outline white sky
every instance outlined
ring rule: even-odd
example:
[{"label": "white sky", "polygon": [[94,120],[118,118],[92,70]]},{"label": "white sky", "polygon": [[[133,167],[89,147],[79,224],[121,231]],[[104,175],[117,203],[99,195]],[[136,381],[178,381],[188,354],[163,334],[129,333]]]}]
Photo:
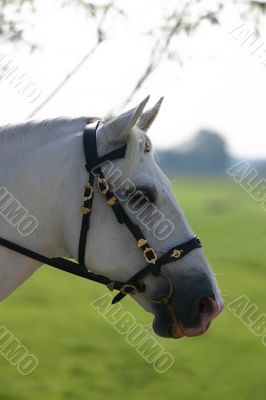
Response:
[{"label": "white sky", "polygon": [[[250,54],[236,41],[229,35],[230,31],[241,24],[240,18],[231,11],[224,14],[222,26],[218,27],[203,26],[195,35],[176,41],[174,50],[179,51],[183,64],[182,68],[177,62],[163,62],[153,76],[147,81],[130,106],[134,105],[151,93],[151,103],[157,101],[159,97],[165,96],[165,101],[158,119],[151,130],[151,136],[154,144],[158,147],[172,147],[188,139],[200,128],[210,128],[218,131],[225,137],[232,153],[241,157],[266,157],[266,118],[265,112],[266,72]],[[142,34],[159,21],[166,2],[162,0],[133,0],[120,0],[121,7],[127,12],[129,18],[113,17],[106,22],[109,37],[64,88],[36,117],[40,119],[61,116],[99,115],[103,116],[112,109],[118,108],[127,96],[145,66],[149,51],[151,39]],[[29,56],[24,48],[1,47],[0,53],[7,53],[19,67],[22,72],[26,72],[42,91],[42,101],[93,45],[95,41],[95,26],[93,21],[87,19],[81,11],[67,8],[59,10],[52,0],[41,2],[34,20],[29,19],[29,24],[35,23],[31,38],[43,48]],[[28,104],[9,83],[2,81],[0,85],[0,124],[23,121],[39,103]],[[178,0],[172,0],[167,2],[168,6]]]}]

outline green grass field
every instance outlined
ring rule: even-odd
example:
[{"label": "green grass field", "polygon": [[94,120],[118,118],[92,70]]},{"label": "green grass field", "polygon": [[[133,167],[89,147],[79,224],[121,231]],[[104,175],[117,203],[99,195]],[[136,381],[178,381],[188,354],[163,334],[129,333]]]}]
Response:
[{"label": "green grass field", "polygon": [[[125,338],[117,333],[89,304],[106,291],[104,287],[44,267],[9,298],[1,304],[1,325],[5,325],[39,359],[39,367],[31,376],[23,376],[0,354],[0,400],[80,400],[95,399],[160,400],[164,398],[171,400],[181,399],[230,400],[265,399],[266,387],[266,348],[253,333],[225,307],[224,313],[215,321],[207,334],[201,337],[176,341],[164,339],[159,339],[167,351],[174,355],[175,363],[167,373],[160,375],[131,347],[126,343]],[[257,304],[261,313],[266,313],[265,285],[266,263],[266,214],[256,202],[233,181],[178,179],[174,181],[175,193],[193,228],[204,242],[206,254],[217,275],[226,303],[242,295],[248,296],[252,302]],[[123,310],[129,310],[141,324],[151,324],[152,317],[131,300],[127,298],[123,303]]]}]

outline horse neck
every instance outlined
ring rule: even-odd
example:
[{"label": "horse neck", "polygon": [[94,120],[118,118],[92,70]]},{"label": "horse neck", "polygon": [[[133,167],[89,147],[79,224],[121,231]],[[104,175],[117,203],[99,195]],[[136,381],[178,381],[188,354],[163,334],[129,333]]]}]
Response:
[{"label": "horse neck", "polygon": [[[80,185],[85,181],[84,160],[82,142],[82,133],[86,122],[84,118],[77,120],[64,120],[61,125],[58,121],[50,121],[43,124],[27,124],[21,128],[17,127],[6,135],[3,131],[0,136],[1,149],[0,158],[8,154],[5,165],[1,160],[0,187],[5,187],[20,204],[28,210],[38,221],[38,228],[28,237],[22,237],[16,228],[6,220],[1,222],[0,235],[19,244],[26,246],[37,251],[42,252],[49,256],[68,256],[64,238],[64,215],[66,208],[70,208],[75,202],[75,208],[80,202]],[[26,126],[30,127],[27,132]]]},{"label": "horse neck", "polygon": [[17,159],[29,154],[54,141],[67,136],[76,130],[80,130],[84,126],[86,119],[84,118],[74,119],[60,118],[62,119],[47,120],[40,122],[31,121],[23,124],[11,126],[11,125],[0,127],[0,167],[3,168]]},{"label": "horse neck", "polygon": [[[0,164],[0,188],[4,187],[37,219],[39,224],[36,230],[29,237],[22,237],[16,228],[6,221],[1,215],[1,200],[0,204],[0,236],[35,251],[51,257],[73,256],[78,246],[79,235],[81,222],[80,206],[82,202],[82,185],[87,182],[88,177],[84,167],[85,161],[83,147],[83,133],[86,122],[86,118],[75,121],[70,121],[60,126],[51,122],[50,127],[58,127],[50,132],[44,132],[40,129],[31,133],[16,127],[17,131],[8,136],[0,133],[0,159],[7,155],[6,162]],[[0,249],[0,301],[9,295],[39,268],[40,263],[3,248]],[[48,136],[41,138],[43,134]],[[18,136],[19,131],[22,136]]]}]

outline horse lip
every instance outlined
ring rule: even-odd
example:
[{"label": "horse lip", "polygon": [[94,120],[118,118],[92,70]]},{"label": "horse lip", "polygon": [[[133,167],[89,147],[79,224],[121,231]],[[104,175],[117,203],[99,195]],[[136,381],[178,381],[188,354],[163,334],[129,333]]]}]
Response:
[{"label": "horse lip", "polygon": [[[201,335],[205,333],[209,328],[212,322],[204,319],[206,318],[201,318],[198,326],[191,327],[187,327],[183,326],[181,322],[177,320],[172,304],[168,303],[157,307],[157,311],[155,314],[155,318],[153,324],[153,328],[155,333],[160,336],[169,338],[178,339],[185,337],[193,337]],[[212,319],[216,318],[223,310],[223,305],[219,304],[214,314]]]},{"label": "horse lip", "polygon": [[153,329],[155,333],[159,336],[167,338],[179,339],[185,336],[182,325],[178,322],[174,314],[174,310],[169,303],[168,304],[160,305],[159,312],[155,312],[155,318],[153,322]]},{"label": "horse lip", "polygon": [[155,333],[159,336],[167,338],[178,339],[185,337],[192,337],[201,335],[205,333],[209,329],[211,322],[204,324],[200,324],[199,326],[191,328],[185,327],[177,320],[173,308],[170,303],[162,305],[161,306],[158,312],[155,314],[155,318],[153,324],[153,329]]},{"label": "horse lip", "polygon": [[173,308],[168,302],[166,305],[166,309],[167,308],[171,319],[172,325],[172,336],[174,339],[178,339],[183,337],[185,336],[183,330],[182,326],[178,321],[175,316]]}]

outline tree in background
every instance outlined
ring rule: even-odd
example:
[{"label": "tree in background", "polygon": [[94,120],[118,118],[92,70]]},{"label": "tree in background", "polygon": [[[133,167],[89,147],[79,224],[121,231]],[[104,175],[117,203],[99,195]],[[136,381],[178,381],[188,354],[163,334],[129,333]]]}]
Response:
[{"label": "tree in background", "polygon": [[23,32],[25,27],[21,19],[21,13],[25,10],[29,10],[34,11],[33,4],[34,6],[34,0],[0,0],[0,38],[1,42],[17,42],[23,40]]},{"label": "tree in background", "polygon": [[162,164],[163,168],[172,174],[185,174],[198,175],[202,174],[215,175],[221,175],[225,174],[226,170],[230,163],[231,158],[228,152],[226,143],[222,136],[216,132],[204,129],[200,131],[188,142],[187,142],[173,150],[169,150],[159,151],[158,154],[159,159]]},{"label": "tree in background", "polygon": [[[175,39],[182,33],[189,35],[195,32],[205,20],[212,24],[219,24],[221,14],[227,3],[223,0],[215,0],[211,1],[203,0],[176,0],[176,2],[165,2],[166,8],[166,12],[162,14],[160,23],[149,32],[144,32],[152,37],[153,44],[151,46],[149,58],[147,64],[130,92],[122,104],[125,105],[130,102],[135,95],[162,62],[166,60],[173,62],[180,62],[180,55],[176,50],[174,43]],[[78,7],[84,11],[88,17],[98,21],[96,25],[97,35],[97,41],[94,47],[85,56],[81,61],[48,97],[37,111],[51,100],[64,85],[78,70],[103,41],[105,37],[104,21],[107,15],[113,11],[121,15],[125,15],[124,10],[117,6],[117,2],[114,0],[104,2],[80,0],[55,0],[55,4],[65,7],[73,6]],[[17,43],[22,41],[26,41],[24,33],[26,27],[23,23],[23,13],[29,11],[33,13],[38,11],[38,0],[0,0],[0,41]],[[243,18],[253,22],[254,29],[258,29],[262,22],[261,20],[266,12],[266,0],[232,0],[232,4],[238,7],[239,13]],[[36,48],[38,44],[30,44],[32,49]],[[111,36],[111,31],[107,33]],[[31,116],[35,116],[33,112]]]},{"label": "tree in background", "polygon": [[[27,42],[25,38],[25,34],[26,27],[23,21],[23,14],[26,12],[34,14],[38,11],[38,0],[0,0],[0,38],[1,42],[8,42],[12,43]],[[104,4],[100,5],[95,2],[91,2],[83,0],[55,0],[55,4],[61,6],[62,8],[70,6],[75,6],[83,10],[86,14],[88,18],[96,18],[100,15],[102,16],[112,9],[121,14],[123,14],[123,10],[116,6],[113,1],[108,1]],[[38,47],[34,43],[33,48]],[[100,33],[103,35],[103,32],[97,32]]]},{"label": "tree in background", "polygon": [[189,151],[190,158],[192,166],[196,169],[203,171],[211,171],[215,173],[220,173],[225,171],[228,165],[228,162],[230,159],[225,141],[222,136],[215,132],[208,130],[201,130],[196,134],[195,138],[191,141]]}]

